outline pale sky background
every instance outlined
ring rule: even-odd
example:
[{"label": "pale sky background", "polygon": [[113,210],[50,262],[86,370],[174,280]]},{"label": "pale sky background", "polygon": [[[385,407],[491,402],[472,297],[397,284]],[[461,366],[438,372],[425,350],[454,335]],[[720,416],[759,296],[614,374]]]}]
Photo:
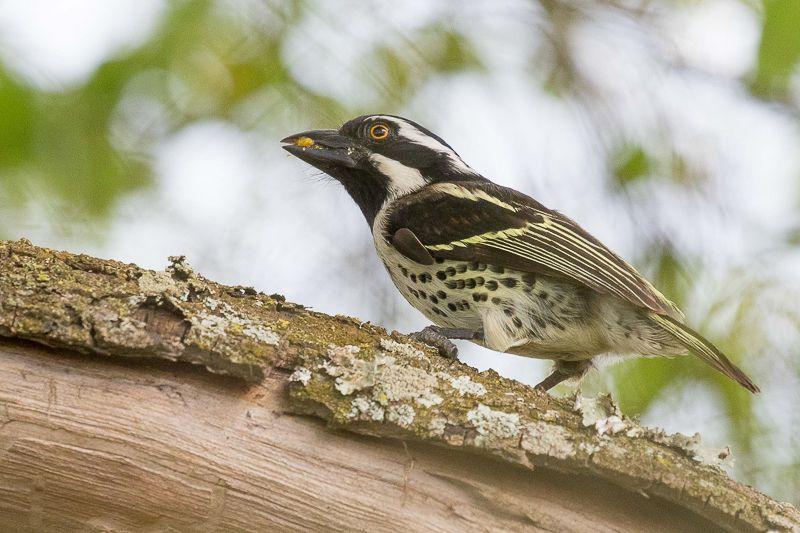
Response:
[{"label": "pale sky background", "polygon": [[[679,2],[664,8],[657,31],[605,15],[581,27],[575,36],[577,64],[606,102],[604,111],[593,116],[575,102],[532,87],[531,78],[519,73],[530,69],[530,58],[521,52],[536,43],[535,17],[524,2],[466,2],[451,22],[473,37],[488,71],[432,80],[404,109],[390,110],[423,123],[448,141],[472,167],[500,183],[523,191],[569,215],[626,258],[635,259],[647,240],[664,233],[707,262],[707,275],[686,311],[690,319],[700,317],[708,301],[728,289],[730,272],[740,268],[772,272],[795,291],[800,258],[772,249],[779,236],[797,226],[800,130],[782,111],[753,99],[729,79],[750,71],[756,58],[761,22],[742,2],[719,0],[699,3]],[[107,234],[100,236],[81,219],[66,228],[49,223],[48,212],[59,209],[31,189],[32,205],[13,215],[18,236],[49,247],[93,254],[161,270],[168,256],[182,254],[203,275],[222,282],[253,286],[325,312],[347,314],[405,332],[424,328],[426,320],[398,296],[372,250],[371,235],[358,209],[337,185],[317,179],[317,172],[280,150],[279,138],[306,129],[337,126],[323,117],[311,123],[296,123],[286,116],[261,120],[249,131],[225,122],[198,122],[168,138],[151,153],[158,177],[155,188],[126,198],[116,211]],[[108,56],[146,40],[166,4],[157,0],[0,1],[0,55],[8,66],[43,88],[55,90],[83,81]],[[299,25],[283,51],[298,79],[314,89],[354,104],[376,98],[359,74],[342,68],[358,63],[361,51],[386,37],[375,20],[390,20],[394,28],[412,28],[424,24],[453,3],[413,1],[398,11],[387,3],[317,2],[314,16]],[[597,144],[606,140],[608,120],[658,150],[665,134],[685,158],[710,172],[702,191],[663,184],[632,189],[632,213],[607,192],[607,161]],[[725,446],[726,434],[715,399],[700,384],[658,404],[644,421],[688,434],[701,431],[709,445]],[[800,383],[778,366],[757,371],[758,381],[771,384],[757,400],[764,417],[796,417],[782,432],[797,426]],[[480,369],[490,368],[526,383],[537,383],[548,370],[549,363],[496,353],[461,343],[461,360]],[[781,330],[788,343],[797,346],[797,333]],[[708,208],[708,196],[724,209]],[[486,3],[497,7],[486,17]]]}]

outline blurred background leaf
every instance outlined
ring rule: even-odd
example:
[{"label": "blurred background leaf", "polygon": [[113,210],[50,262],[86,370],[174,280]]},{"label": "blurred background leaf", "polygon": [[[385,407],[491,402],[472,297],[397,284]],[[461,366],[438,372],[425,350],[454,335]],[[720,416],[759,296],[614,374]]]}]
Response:
[{"label": "blurred background leaf", "polygon": [[641,178],[645,178],[653,170],[653,163],[650,157],[641,146],[630,146],[622,149],[614,155],[613,167],[612,171],[619,185],[623,187],[636,180]]},{"label": "blurred background leaf", "polygon": [[793,0],[764,0],[763,9],[763,26],[758,54],[758,63],[752,86],[755,94],[771,98],[786,99],[791,79],[798,76],[798,63],[800,63],[800,2]]}]

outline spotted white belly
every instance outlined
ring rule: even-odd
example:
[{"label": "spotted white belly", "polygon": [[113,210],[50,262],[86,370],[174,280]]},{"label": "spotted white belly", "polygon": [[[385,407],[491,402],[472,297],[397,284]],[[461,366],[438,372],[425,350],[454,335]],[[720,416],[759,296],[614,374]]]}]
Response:
[{"label": "spotted white belly", "polygon": [[594,293],[572,282],[481,263],[437,259],[433,265],[422,265],[402,255],[383,236],[380,213],[373,232],[377,251],[392,280],[402,295],[436,325],[451,328],[461,328],[484,332],[484,345],[492,349],[536,358],[582,360],[607,352],[648,354],[677,353],[678,348],[669,336],[646,320],[633,306],[616,298]]},{"label": "spotted white belly", "polygon": [[398,290],[409,302],[435,324],[444,327],[483,331],[486,346],[494,350],[515,352],[534,357],[560,358],[580,351],[583,358],[596,353],[597,340],[590,337],[584,324],[587,313],[584,302],[577,293],[573,284],[556,282],[552,279],[481,263],[471,263],[438,259],[430,266],[419,264],[403,256],[380,235],[376,235],[375,243],[378,253]]}]

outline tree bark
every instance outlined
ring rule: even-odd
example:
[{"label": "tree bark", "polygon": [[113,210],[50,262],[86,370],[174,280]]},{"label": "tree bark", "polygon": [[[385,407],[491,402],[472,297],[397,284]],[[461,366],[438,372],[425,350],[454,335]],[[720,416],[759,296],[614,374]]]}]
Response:
[{"label": "tree bark", "polygon": [[179,257],[162,273],[116,262],[38,248],[26,241],[0,242],[0,528],[4,531],[196,531],[313,530],[708,531],[800,530],[800,512],[730,479],[699,445],[698,439],[642,427],[621,415],[609,398],[555,398],[519,383],[439,357],[431,349],[352,318],[324,315],[249,288],[224,286],[200,277]]}]

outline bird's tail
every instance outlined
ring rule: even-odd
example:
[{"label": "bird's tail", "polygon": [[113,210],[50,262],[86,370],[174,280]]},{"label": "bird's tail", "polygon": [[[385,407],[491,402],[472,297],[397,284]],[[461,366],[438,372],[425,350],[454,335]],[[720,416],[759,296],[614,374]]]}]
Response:
[{"label": "bird's tail", "polygon": [[673,335],[676,339],[695,355],[712,367],[740,384],[752,393],[757,393],[761,391],[744,372],[733,363],[719,350],[710,342],[690,328],[671,317],[650,312],[650,318],[666,331]]}]

